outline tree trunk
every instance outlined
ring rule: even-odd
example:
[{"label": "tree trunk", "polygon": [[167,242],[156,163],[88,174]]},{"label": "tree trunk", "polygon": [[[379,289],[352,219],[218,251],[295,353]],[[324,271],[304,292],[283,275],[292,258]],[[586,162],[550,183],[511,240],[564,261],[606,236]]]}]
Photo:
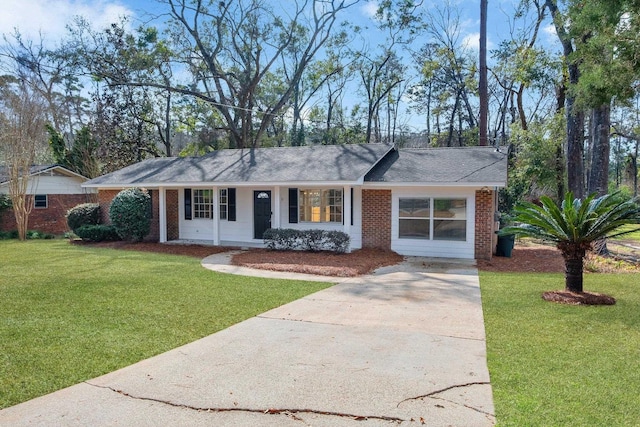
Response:
[{"label": "tree trunk", "polygon": [[567,97],[566,105],[567,121],[567,160],[568,182],[569,191],[572,191],[575,198],[584,199],[584,131],[584,113],[580,112],[574,107],[575,99],[573,95]]},{"label": "tree trunk", "polygon": [[[566,134],[567,138],[567,155],[568,189],[573,192],[574,197],[582,199],[584,196],[584,163],[583,159],[584,145],[584,114],[575,107],[575,95],[570,93],[566,93],[566,101],[565,105],[567,122]],[[568,80],[570,85],[576,85],[580,78],[580,74],[579,65],[576,60],[571,58],[574,54],[574,47],[572,38],[566,29],[566,19],[559,10],[557,4],[557,0],[546,0],[545,3],[552,16],[557,35],[563,47],[563,56],[567,66],[568,74]]]},{"label": "tree trunk", "polygon": [[[555,163],[556,177],[556,191],[557,203],[560,204],[565,196],[565,168],[564,149],[563,144],[559,143],[556,149]],[[563,82],[556,87],[556,115],[562,112],[565,106],[566,98],[566,86]]]},{"label": "tree trunk", "polygon": [[480,113],[479,122],[479,145],[484,146],[488,145],[488,140],[487,136],[488,132],[488,95],[487,72],[487,16],[488,0],[480,0],[480,42],[479,63],[480,67],[479,82]]},{"label": "tree trunk", "polygon": [[592,137],[592,157],[591,168],[588,183],[588,194],[596,193],[599,197],[608,193],[609,162],[610,150],[610,105],[607,104],[593,110],[592,121],[593,128]]},{"label": "tree trunk", "polygon": [[583,293],[583,264],[584,256],[574,256],[572,257],[565,257],[565,290],[576,293]]},{"label": "tree trunk", "polygon": [[557,246],[561,253],[565,263],[565,290],[572,292],[580,293],[583,292],[583,263],[588,247],[588,245],[572,242],[561,242]]}]

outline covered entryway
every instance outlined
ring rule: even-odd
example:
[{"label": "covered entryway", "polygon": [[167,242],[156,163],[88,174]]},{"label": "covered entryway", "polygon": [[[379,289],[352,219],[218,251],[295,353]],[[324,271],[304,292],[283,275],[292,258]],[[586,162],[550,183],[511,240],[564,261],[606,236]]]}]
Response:
[{"label": "covered entryway", "polygon": [[271,218],[272,214],[271,205],[271,191],[254,191],[254,239],[262,239],[265,231],[271,227]]}]

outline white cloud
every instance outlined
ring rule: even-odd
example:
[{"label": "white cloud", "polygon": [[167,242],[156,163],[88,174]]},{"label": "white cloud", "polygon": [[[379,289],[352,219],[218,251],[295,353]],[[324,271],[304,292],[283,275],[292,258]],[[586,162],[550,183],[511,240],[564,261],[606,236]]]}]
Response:
[{"label": "white cloud", "polygon": [[25,38],[37,38],[40,31],[46,40],[58,40],[65,32],[65,26],[71,22],[74,16],[83,16],[96,27],[100,28],[118,20],[122,16],[132,16],[133,12],[120,2],[103,0],[2,0],[2,14],[0,14],[0,33],[11,34],[17,28]]},{"label": "white cloud", "polygon": [[[461,44],[463,48],[468,49],[479,52],[479,48],[480,34],[479,32],[473,32],[475,33],[470,33],[465,36],[462,40]],[[495,46],[488,37],[487,40],[487,49],[490,50],[494,48]]]},{"label": "white cloud", "polygon": [[377,0],[369,0],[362,5],[361,8],[362,11],[365,16],[372,19],[374,18],[377,12],[379,6]]},{"label": "white cloud", "polygon": [[557,41],[557,34],[556,29],[553,23],[551,23],[547,25],[542,27],[542,32],[548,42],[553,42]]},{"label": "white cloud", "polygon": [[475,50],[475,51],[479,51],[479,33],[471,33],[464,37],[462,41],[462,46],[465,48]]}]

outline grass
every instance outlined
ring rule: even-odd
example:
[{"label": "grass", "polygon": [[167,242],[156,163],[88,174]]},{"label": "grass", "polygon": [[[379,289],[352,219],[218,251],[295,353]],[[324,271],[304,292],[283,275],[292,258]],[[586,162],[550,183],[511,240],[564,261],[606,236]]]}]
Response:
[{"label": "grass", "polygon": [[615,237],[614,240],[618,240],[633,241],[639,243],[640,243],[640,226],[638,225],[627,225],[620,227],[620,231],[634,230],[638,230],[631,233]]},{"label": "grass", "polygon": [[0,398],[1,409],[120,368],[208,335],[255,315],[326,287],[329,283],[317,283],[244,277],[220,274],[202,268],[198,259],[180,256],[72,246],[66,241],[0,241]]},{"label": "grass", "polygon": [[480,277],[487,338],[488,362],[493,389],[498,426],[636,426],[640,417],[640,293],[638,288],[640,274],[586,274],[585,279],[585,290],[605,293],[616,297],[618,303],[613,306],[590,307],[561,305],[543,301],[540,296],[543,291],[563,288],[564,279],[561,274],[481,273]]}]

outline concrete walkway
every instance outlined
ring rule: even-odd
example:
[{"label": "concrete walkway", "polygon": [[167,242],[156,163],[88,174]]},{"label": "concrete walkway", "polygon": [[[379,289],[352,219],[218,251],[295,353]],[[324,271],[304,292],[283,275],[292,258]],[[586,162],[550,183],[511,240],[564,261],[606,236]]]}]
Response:
[{"label": "concrete walkway", "polygon": [[[422,258],[410,258],[402,265],[383,269],[370,276],[341,280],[339,284],[255,317],[200,340],[112,373],[0,411],[0,425],[85,426],[147,426],[170,425],[216,426],[373,426],[399,425],[456,426],[490,426],[494,424],[492,396],[486,360],[484,327],[477,270],[470,264],[449,264]],[[206,258],[202,263],[208,268],[220,270],[230,269],[223,255]],[[236,273],[262,275],[269,272],[240,269]]]}]

